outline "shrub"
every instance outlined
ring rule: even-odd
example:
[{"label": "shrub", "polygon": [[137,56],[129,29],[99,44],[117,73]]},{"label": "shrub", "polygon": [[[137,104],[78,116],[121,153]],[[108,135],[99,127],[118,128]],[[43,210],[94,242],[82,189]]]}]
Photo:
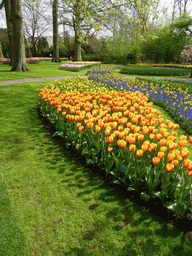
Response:
[{"label": "shrub", "polygon": [[173,68],[159,67],[143,66],[135,65],[135,66],[130,65],[128,66],[124,66],[122,67],[120,72],[123,74],[141,75],[159,76],[185,76],[190,74],[190,70],[179,68]]}]

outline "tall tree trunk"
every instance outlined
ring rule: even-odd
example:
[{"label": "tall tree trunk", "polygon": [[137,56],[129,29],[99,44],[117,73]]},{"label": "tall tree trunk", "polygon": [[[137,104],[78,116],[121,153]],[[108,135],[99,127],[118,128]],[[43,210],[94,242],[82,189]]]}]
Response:
[{"label": "tall tree trunk", "polygon": [[13,30],[11,20],[11,5],[10,0],[3,0],[0,6],[0,10],[4,5],[5,7],[6,18],[7,28],[9,43],[9,50],[10,52],[9,51],[10,61],[10,65],[12,65],[12,59],[13,55],[12,57],[13,41]]},{"label": "tall tree trunk", "polygon": [[79,61],[83,60],[81,58],[81,42],[79,36],[78,37],[78,33],[79,32],[75,31],[75,35],[74,50],[74,56],[73,61]]},{"label": "tall tree trunk", "polygon": [[53,57],[52,62],[60,62],[59,57],[59,51],[58,34],[58,0],[54,0],[53,3],[53,7],[52,11],[53,17]]},{"label": "tall tree trunk", "polygon": [[2,47],[1,46],[1,42],[0,44],[0,58],[3,58]]},{"label": "tall tree trunk", "polygon": [[13,29],[11,21],[11,4],[10,0],[6,0],[4,1],[5,7],[6,17],[7,29],[9,41],[9,47],[10,53],[9,51],[10,60],[10,64],[12,67],[13,59],[13,50],[14,46],[13,35]]},{"label": "tall tree trunk", "polygon": [[15,1],[11,1],[11,20],[13,28],[13,34],[14,46],[12,54],[13,60],[12,67],[12,71],[28,71],[29,69],[26,62],[25,47],[24,39],[23,26],[22,14],[21,7],[21,0],[13,0]]},{"label": "tall tree trunk", "polygon": [[80,38],[81,32],[81,3],[82,5],[81,0],[77,0],[75,5],[74,6],[74,10],[73,25],[75,33],[74,50],[74,56],[73,61],[81,61],[81,36]]}]

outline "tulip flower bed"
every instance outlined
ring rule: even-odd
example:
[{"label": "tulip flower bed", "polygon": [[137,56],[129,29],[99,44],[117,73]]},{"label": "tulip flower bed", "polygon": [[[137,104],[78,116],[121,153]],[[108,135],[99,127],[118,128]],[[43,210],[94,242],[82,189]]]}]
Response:
[{"label": "tulip flower bed", "polygon": [[187,76],[190,74],[190,70],[181,68],[159,67],[144,66],[138,65],[131,65],[127,66],[124,66],[122,67],[120,72],[123,74],[141,75],[158,76]]},{"label": "tulip flower bed", "polygon": [[103,83],[108,86],[123,90],[128,90],[133,92],[138,91],[142,92],[144,95],[149,94],[149,99],[158,105],[162,106],[173,118],[177,123],[182,124],[182,127],[186,129],[190,133],[192,133],[192,96],[189,89],[186,88],[188,85],[177,86],[175,82],[167,82],[166,85],[162,81],[158,81],[154,82],[150,80],[142,79],[130,79],[128,80],[117,75],[113,74],[101,75],[103,74],[93,74],[89,76],[92,80]]},{"label": "tulip flower bed", "polygon": [[172,68],[170,67],[177,68],[192,68],[192,65],[186,64],[167,64],[153,63],[138,63],[138,65],[143,66],[147,66],[162,67],[167,67]]},{"label": "tulip flower bed", "polygon": [[[39,63],[39,58],[27,58],[26,61],[31,64],[35,64]],[[0,62],[2,62],[4,64],[10,64],[10,59],[1,59]]]},{"label": "tulip flower bed", "polygon": [[65,63],[67,64],[62,64],[60,65],[60,69],[66,70],[69,71],[78,72],[84,69],[86,69],[92,67],[94,65],[98,65],[94,63],[92,64],[88,63],[90,64],[81,63],[83,64],[71,63]]},{"label": "tulip flower bed", "polygon": [[62,136],[67,144],[67,146],[72,145],[85,157],[87,164],[94,164],[98,165],[109,174],[113,175],[116,183],[124,184],[128,190],[134,190],[140,193],[141,198],[147,201],[155,196],[160,198],[164,206],[176,212],[181,216],[187,212],[192,212],[191,189],[192,161],[187,159],[189,152],[189,148],[192,141],[192,137],[181,136],[176,140],[178,125],[173,123],[168,120],[163,120],[160,112],[153,108],[153,103],[148,101],[148,96],[138,91],[133,92],[129,91],[117,91],[115,88],[107,87],[92,80],[78,78],[72,79],[68,78],[62,83],[50,84],[45,88],[40,90],[39,96],[40,98],[39,104],[43,115],[50,120],[57,130],[56,134]]},{"label": "tulip flower bed", "polygon": [[113,65],[101,65],[103,66],[92,67],[92,68],[88,70],[87,74],[106,74],[110,73],[115,69],[121,68],[121,66]]}]

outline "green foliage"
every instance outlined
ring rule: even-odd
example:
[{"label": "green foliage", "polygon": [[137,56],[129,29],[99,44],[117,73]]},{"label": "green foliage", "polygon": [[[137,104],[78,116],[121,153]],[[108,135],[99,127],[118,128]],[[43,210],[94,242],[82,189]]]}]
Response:
[{"label": "green foliage", "polygon": [[7,40],[5,40],[1,42],[2,51],[4,56],[6,56],[6,53],[10,52],[10,50],[9,41]]},{"label": "green foliage", "polygon": [[48,51],[49,47],[48,41],[47,41],[46,37],[40,37],[38,40],[37,46],[38,48],[38,55],[42,57],[46,57],[44,56],[47,51]]},{"label": "green foliage", "polygon": [[184,48],[187,42],[185,32],[181,31],[176,32],[172,30],[170,26],[165,26],[157,32],[155,36],[147,35],[149,36],[144,37],[141,48],[141,51],[144,59],[152,61],[156,63],[163,63],[178,62],[180,58],[181,52]]},{"label": "green foliage", "polygon": [[101,61],[101,57],[100,54],[94,53],[96,54],[84,54],[83,57],[83,61]]},{"label": "green foliage", "polygon": [[127,65],[129,66],[124,66],[122,67],[120,72],[123,74],[143,75],[158,76],[185,76],[189,75],[190,71],[190,70],[179,68],[175,68],[157,67],[145,66],[145,67],[138,65]]},{"label": "green foliage", "polygon": [[174,20],[173,24],[171,24],[171,28],[177,30],[181,32],[183,32],[187,35],[186,36],[190,34],[188,33],[192,33],[191,27],[192,25],[192,17],[187,14],[188,13],[183,13],[182,15],[178,17]]}]

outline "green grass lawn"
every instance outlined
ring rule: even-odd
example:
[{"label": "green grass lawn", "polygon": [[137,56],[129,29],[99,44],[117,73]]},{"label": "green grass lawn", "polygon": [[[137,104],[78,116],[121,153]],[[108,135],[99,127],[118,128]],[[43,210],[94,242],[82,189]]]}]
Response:
[{"label": "green grass lawn", "polygon": [[[109,256],[118,255],[190,255],[192,251],[190,238],[186,237],[180,230],[164,221],[156,215],[150,213],[140,206],[130,201],[122,195],[109,187],[75,157],[61,147],[57,142],[46,130],[39,119],[36,108],[38,100],[39,89],[44,87],[48,82],[37,82],[33,83],[19,84],[0,87],[0,104],[1,108],[0,119],[0,208],[0,255],[18,256],[25,255],[87,255],[104,255]],[[24,76],[31,72],[19,73]],[[37,74],[38,66],[33,68]]]},{"label": "green grass lawn", "polygon": [[71,72],[59,69],[60,65],[63,63],[68,63],[65,61],[63,61],[59,63],[55,63],[50,61],[41,61],[37,64],[28,64],[28,66],[30,69],[30,71],[24,72],[16,72],[10,71],[11,69],[11,67],[7,64],[0,63],[0,80],[10,80],[14,79],[31,78],[50,77],[57,77],[72,76],[85,75],[87,71],[88,70],[83,70],[79,72]]}]

